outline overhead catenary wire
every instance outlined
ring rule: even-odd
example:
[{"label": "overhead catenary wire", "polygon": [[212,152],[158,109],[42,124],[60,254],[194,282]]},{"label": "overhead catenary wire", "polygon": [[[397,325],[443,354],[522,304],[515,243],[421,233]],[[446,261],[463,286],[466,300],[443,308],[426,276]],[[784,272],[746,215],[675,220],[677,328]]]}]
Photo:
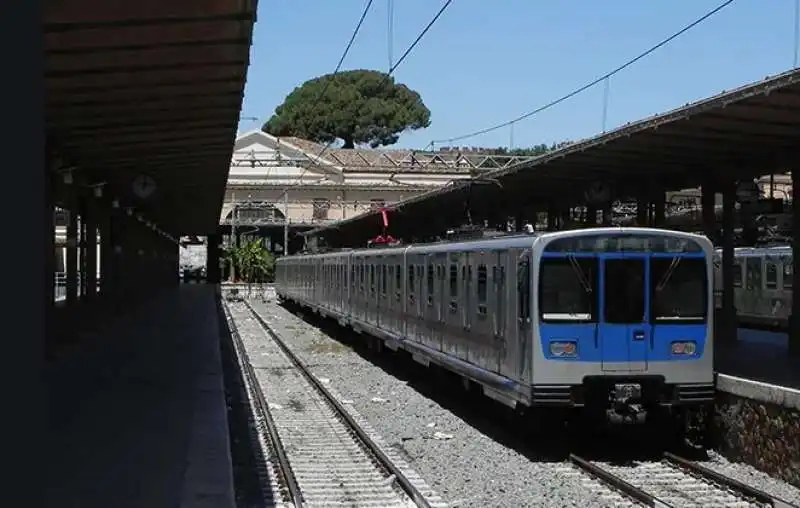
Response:
[{"label": "overhead catenary wire", "polygon": [[439,143],[450,143],[488,133],[514,124],[558,105],[608,79],[641,60],[669,43],[716,14],[736,0],[727,0],[713,9],[655,45],[607,73],[584,85],[540,107],[507,121],[462,135],[449,138],[431,141],[425,148],[432,147]]},{"label": "overhead catenary wire", "polygon": [[[417,45],[442,15],[448,7],[452,4],[453,0],[447,0],[432,19],[403,53],[397,61],[390,67],[379,88],[385,85],[386,81],[388,81],[392,74],[403,62],[410,54]],[[315,157],[319,160],[326,151],[331,147],[335,140],[335,139],[325,145],[323,148]]]},{"label": "overhead catenary wire", "polygon": [[[365,20],[372,7],[374,0],[368,0],[368,1],[350,38],[333,72],[329,77],[313,104],[308,114],[310,118],[324,97],[332,81],[332,78],[338,74]],[[301,183],[303,177],[309,169],[303,167],[303,171],[296,177],[296,181]],[[283,192],[288,192],[288,186]],[[317,161],[319,161],[319,156],[317,156]]]},{"label": "overhead catenary wire", "polygon": [[[289,250],[289,227],[288,204],[288,194],[291,187],[302,185],[302,180],[309,168],[304,167],[300,174],[295,179],[296,183],[292,184],[291,181],[284,189],[281,196],[283,198],[284,210],[284,235],[283,244],[284,252],[288,254]],[[333,72],[329,77],[332,78],[339,72],[366,18],[372,7],[374,0],[368,0],[356,26]],[[330,84],[332,79],[328,79],[312,106],[308,116],[312,116],[315,110],[324,97]],[[320,161],[319,156],[316,161]]]}]

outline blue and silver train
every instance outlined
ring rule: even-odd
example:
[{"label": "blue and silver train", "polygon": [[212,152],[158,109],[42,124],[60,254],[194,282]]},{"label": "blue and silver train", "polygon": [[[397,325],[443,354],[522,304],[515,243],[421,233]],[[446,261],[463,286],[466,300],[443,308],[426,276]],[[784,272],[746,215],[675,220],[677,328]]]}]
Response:
[{"label": "blue and silver train", "polygon": [[655,413],[685,416],[697,410],[706,410],[714,398],[713,352],[713,246],[705,236],[650,228],[594,228],[468,241],[346,251],[285,257],[277,261],[276,288],[279,297],[333,318],[393,350],[405,349],[422,365],[435,364],[461,376],[467,386],[479,386],[484,394],[515,409],[581,409],[614,419],[646,420]]}]

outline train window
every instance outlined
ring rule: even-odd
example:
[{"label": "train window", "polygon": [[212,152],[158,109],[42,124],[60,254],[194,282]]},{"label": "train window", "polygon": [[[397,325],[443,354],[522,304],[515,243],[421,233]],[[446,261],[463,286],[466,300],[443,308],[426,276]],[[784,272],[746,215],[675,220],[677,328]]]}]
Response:
[{"label": "train window", "polygon": [[488,274],[487,273],[487,269],[485,265],[482,264],[477,267],[477,295],[479,304],[485,304],[488,296],[487,281]]},{"label": "train window", "polygon": [[454,264],[450,264],[450,271],[449,277],[450,295],[453,300],[458,297],[458,267]]},{"label": "train window", "polygon": [[596,259],[570,257],[546,258],[541,261],[539,281],[539,309],[540,317],[543,322],[591,322],[596,320],[597,298],[595,291],[598,270]]},{"label": "train window", "polygon": [[477,267],[477,292],[478,304],[477,308],[478,314],[485,315],[488,313],[486,304],[488,297],[487,279],[488,279],[487,269],[485,265],[482,264]]},{"label": "train window", "polygon": [[427,278],[426,276],[427,283],[427,287],[428,303],[432,304],[433,300],[434,286],[434,267],[430,263],[427,267]]},{"label": "train window", "polygon": [[741,287],[743,278],[743,266],[739,262],[735,262],[733,266],[734,266],[733,273],[733,287]]},{"label": "train window", "polygon": [[751,257],[752,258],[746,258],[747,278],[746,276],[748,290],[762,289],[762,272],[761,270],[762,262],[761,258]]},{"label": "train window", "polygon": [[503,335],[505,328],[506,301],[505,286],[505,267],[501,266],[499,267],[493,267],[494,282],[496,287],[497,300],[496,307],[496,333],[499,337]]},{"label": "train window", "polygon": [[526,258],[520,261],[518,266],[517,273],[518,305],[518,317],[522,320],[527,320],[530,316],[531,296],[530,273],[530,264],[526,256]]},{"label": "train window", "polygon": [[370,264],[369,269],[369,290],[370,294],[374,294],[376,289],[375,284],[375,266]]},{"label": "train window", "polygon": [[766,264],[766,275],[765,284],[766,288],[771,289],[777,288],[777,267],[775,263],[767,261]]},{"label": "train window", "polygon": [[667,321],[692,323],[703,322],[707,316],[708,278],[706,260],[699,258],[691,258],[675,257],[671,259],[659,258],[651,259],[651,311],[652,321],[661,322]]},{"label": "train window", "polygon": [[783,257],[783,288],[793,288],[793,259],[789,257]]}]

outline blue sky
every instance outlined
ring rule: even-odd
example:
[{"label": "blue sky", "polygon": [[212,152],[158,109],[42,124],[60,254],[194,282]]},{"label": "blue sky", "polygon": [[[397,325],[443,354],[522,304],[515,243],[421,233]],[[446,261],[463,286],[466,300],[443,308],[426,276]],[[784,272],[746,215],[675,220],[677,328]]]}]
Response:
[{"label": "blue sky", "polygon": [[[397,147],[422,149],[432,140],[450,138],[499,123],[547,103],[613,69],[720,4],[723,0],[583,0],[455,0],[393,76],[419,92],[432,114],[430,128],[402,135]],[[722,11],[652,55],[610,79],[606,127],[611,128],[788,70],[794,63],[795,0],[736,0]],[[367,0],[260,0],[242,117],[259,117],[258,121],[242,119],[240,131],[261,127],[290,91],[307,79],[333,71],[365,5]],[[518,147],[588,137],[603,131],[603,85],[599,85],[574,98],[513,126],[513,146]],[[386,71],[388,67],[387,0],[376,0],[342,68],[368,68]],[[394,0],[394,59],[398,59],[442,5],[444,0]],[[512,130],[507,127],[456,143],[462,146],[509,146]]]}]

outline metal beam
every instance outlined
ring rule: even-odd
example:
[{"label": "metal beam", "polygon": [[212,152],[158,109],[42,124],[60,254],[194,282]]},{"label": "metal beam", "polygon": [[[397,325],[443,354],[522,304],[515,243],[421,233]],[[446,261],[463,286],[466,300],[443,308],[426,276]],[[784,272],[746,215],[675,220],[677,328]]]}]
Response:
[{"label": "metal beam", "polygon": [[[207,138],[201,137],[196,139],[175,139],[158,142],[152,141],[119,143],[109,144],[102,146],[88,147],[81,145],[76,145],[67,147],[71,149],[80,149],[82,154],[89,155],[96,157],[113,157],[117,154],[129,154],[131,155],[148,151],[152,153],[173,153],[177,155],[193,150],[195,144],[203,144],[207,146],[216,138],[209,137]],[[221,145],[211,145],[221,148],[228,145],[219,144]]]},{"label": "metal beam", "polygon": [[[104,117],[115,115],[123,115],[127,118],[140,120],[144,119],[163,118],[162,113],[179,112],[189,118],[201,116],[211,111],[216,111],[236,113],[238,119],[240,104],[240,99],[226,104],[219,104],[203,106],[203,103],[190,105],[184,104],[178,104],[173,107],[151,108],[142,108],[143,105],[127,104],[122,108],[99,108],[93,111],[80,108],[73,108],[81,114],[62,114],[65,110],[55,111],[49,114],[48,125],[57,125],[71,122],[75,120],[98,118],[101,122]],[[53,113],[62,113],[58,115]]]},{"label": "metal beam", "polygon": [[114,92],[126,90],[145,90],[149,91],[153,89],[196,87],[200,85],[223,84],[235,84],[241,88],[241,84],[238,80],[230,78],[213,78],[200,76],[196,79],[188,80],[184,79],[178,80],[157,81],[135,82],[127,84],[117,85],[83,85],[59,87],[54,87],[46,83],[46,90],[50,93],[79,94],[80,93],[93,93],[106,91],[110,91]]},{"label": "metal beam", "polygon": [[235,60],[225,60],[190,63],[186,62],[182,63],[151,64],[143,65],[110,66],[100,67],[54,70],[45,71],[45,78],[53,78],[95,75],[124,74],[134,74],[138,73],[183,70],[193,70],[198,69],[227,67],[247,69],[248,59],[237,59]]},{"label": "metal beam", "polygon": [[46,48],[45,52],[47,56],[96,54],[118,52],[148,51],[172,48],[187,48],[219,46],[225,45],[238,46],[249,46],[251,41],[247,38],[223,38],[220,39],[178,40],[174,41],[131,44],[86,46],[66,47],[58,47]]},{"label": "metal beam", "polygon": [[[218,141],[221,136],[215,136],[206,138],[202,137],[198,138],[175,139],[165,142],[149,141],[108,144],[104,145],[107,149],[106,150],[92,151],[91,154],[103,156],[117,152],[128,153],[132,151],[136,153],[148,152],[155,153],[167,153],[165,149],[167,147],[175,151],[176,154],[184,153],[188,150],[195,151],[198,145],[203,145],[207,148],[213,147],[223,149],[227,149],[232,151],[232,145]],[[83,149],[87,146],[81,143],[64,145],[67,150]],[[149,145],[147,150],[142,148],[142,142]],[[216,143],[211,143],[212,141],[217,141]]]},{"label": "metal beam", "polygon": [[228,156],[232,150],[229,146],[223,149],[221,144],[220,147],[209,150],[202,147],[194,149],[188,155],[181,152],[177,154],[171,152],[150,154],[146,156],[126,156],[118,157],[114,159],[115,164],[136,164],[140,165],[144,163],[148,164],[159,163],[162,161],[171,163],[177,156],[182,160],[202,160],[206,161],[210,158]]},{"label": "metal beam", "polygon": [[162,122],[149,122],[145,124],[140,124],[128,122],[121,122],[114,124],[99,124],[80,126],[63,131],[65,136],[78,135],[100,131],[107,132],[119,132],[142,131],[147,132],[194,129],[220,125],[218,118],[201,118],[188,121],[180,119],[172,119]]},{"label": "metal beam", "polygon": [[[135,101],[149,104],[181,102],[185,99],[194,99],[206,97],[219,98],[236,97],[240,100],[244,94],[240,91],[228,91],[224,92],[209,92],[197,93],[185,92],[177,94],[165,95],[161,94],[155,95],[149,95],[135,97]],[[98,105],[120,105],[120,98],[110,98],[96,99],[77,101],[64,100],[52,102],[46,101],[46,108],[64,108],[80,107]],[[132,102],[133,98],[128,97],[125,99]]]},{"label": "metal beam", "polygon": [[242,12],[201,16],[183,17],[149,18],[137,18],[102,21],[78,21],[46,22],[43,26],[44,33],[61,33],[73,31],[81,31],[99,29],[131,28],[157,26],[213,22],[256,22],[256,12]]},{"label": "metal beam", "polygon": [[[112,145],[134,142],[139,143],[156,143],[164,141],[179,139],[193,140],[197,138],[196,134],[198,130],[203,132],[208,131],[221,135],[223,135],[232,129],[224,125],[216,125],[214,126],[207,126],[197,129],[172,129],[168,131],[122,132],[113,135],[95,136],[87,136],[75,143],[81,146]],[[73,140],[67,139],[68,144]],[[203,134],[203,136],[210,136],[210,134]],[[120,140],[128,140],[121,143]]]}]

